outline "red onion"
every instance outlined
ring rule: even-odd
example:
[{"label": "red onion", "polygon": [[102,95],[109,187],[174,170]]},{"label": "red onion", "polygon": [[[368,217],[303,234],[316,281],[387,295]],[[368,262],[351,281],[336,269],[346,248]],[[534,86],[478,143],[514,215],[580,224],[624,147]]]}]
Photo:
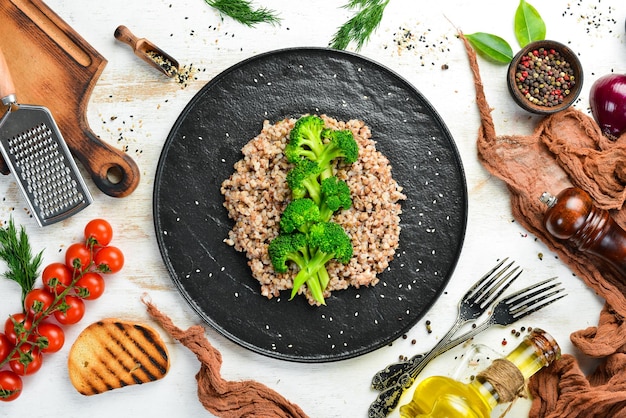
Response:
[{"label": "red onion", "polygon": [[592,114],[604,134],[612,138],[619,137],[622,133],[626,132],[626,75],[622,74],[608,74],[595,81],[591,88],[589,97]]}]

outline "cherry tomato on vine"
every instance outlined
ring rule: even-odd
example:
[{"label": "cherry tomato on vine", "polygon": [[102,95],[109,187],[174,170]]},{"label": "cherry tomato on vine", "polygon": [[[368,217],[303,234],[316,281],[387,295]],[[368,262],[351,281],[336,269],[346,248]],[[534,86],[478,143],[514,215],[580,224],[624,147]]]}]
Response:
[{"label": "cherry tomato on vine", "polygon": [[[30,330],[32,327],[32,320],[23,313],[17,313],[12,315],[6,320],[4,329],[6,336],[13,345],[15,345],[19,339],[21,340],[27,330]],[[16,331],[16,323],[18,328]]]},{"label": "cherry tomato on vine", "polygon": [[10,342],[8,337],[4,334],[0,332],[0,363],[2,363],[8,356],[14,347],[14,345]]},{"label": "cherry tomato on vine", "polygon": [[9,362],[9,366],[13,372],[20,376],[30,375],[36,373],[41,368],[43,361],[43,356],[39,348],[35,347],[30,344],[24,343],[18,348],[18,352],[16,352]]},{"label": "cherry tomato on vine", "polygon": [[2,370],[0,373],[0,401],[8,402],[16,399],[21,394],[23,386],[22,379],[17,374],[12,371],[8,370]]},{"label": "cherry tomato on vine", "polygon": [[93,242],[94,247],[103,247],[108,246],[111,241],[113,235],[113,231],[111,225],[106,220],[102,219],[93,219],[85,225],[84,235],[88,245]]},{"label": "cherry tomato on vine", "polygon": [[65,256],[65,264],[71,269],[76,269],[80,271],[85,270],[91,263],[92,259],[92,255],[90,249],[83,243],[73,243],[67,250]]},{"label": "cherry tomato on vine", "polygon": [[40,317],[53,305],[55,298],[53,294],[42,288],[35,288],[27,293],[24,302],[24,308],[30,318],[36,319]]},{"label": "cherry tomato on vine", "polygon": [[108,246],[100,249],[95,255],[94,260],[96,267],[100,272],[107,273],[114,273],[119,272],[122,268],[124,264],[124,257],[123,253],[119,248],[112,246]]},{"label": "cherry tomato on vine", "polygon": [[34,341],[36,344],[39,337],[45,337],[47,340],[47,348],[40,348],[42,353],[51,353],[58,352],[63,346],[65,342],[65,336],[64,332],[62,328],[56,324],[48,322],[42,322],[37,325],[36,331],[34,335]]},{"label": "cherry tomato on vine", "polygon": [[54,314],[55,317],[58,322],[64,325],[70,325],[75,324],[80,321],[83,317],[85,312],[85,306],[84,301],[80,298],[76,296],[69,295],[65,297],[65,302],[67,305],[67,310],[64,312],[60,310],[55,311]]},{"label": "cherry tomato on vine", "polygon": [[[56,262],[50,264],[45,267],[42,273],[42,280],[45,288],[52,294],[58,295],[64,291],[69,285],[70,287],[73,277],[73,272],[71,268],[60,262]],[[50,283],[56,278],[56,284]]]},{"label": "cherry tomato on vine", "polygon": [[76,295],[84,299],[90,300],[94,300],[100,297],[103,293],[105,289],[105,281],[103,277],[98,273],[94,272],[86,272],[76,281],[75,285]]}]

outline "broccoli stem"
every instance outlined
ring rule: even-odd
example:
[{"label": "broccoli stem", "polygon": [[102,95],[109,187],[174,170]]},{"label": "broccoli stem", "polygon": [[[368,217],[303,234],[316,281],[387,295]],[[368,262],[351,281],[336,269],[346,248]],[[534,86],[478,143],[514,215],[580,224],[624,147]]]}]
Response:
[{"label": "broccoli stem", "polygon": [[326,206],[328,205],[322,204],[320,208],[320,219],[324,222],[329,222],[332,217],[334,213],[335,212]]},{"label": "broccoli stem", "polygon": [[340,153],[334,151],[332,152],[324,152],[321,157],[317,161],[318,165],[322,168],[320,175],[320,181],[335,175],[331,161],[336,158],[340,157]]},{"label": "broccoli stem", "polygon": [[313,298],[321,304],[325,306],[325,302],[323,294],[323,288],[316,274],[308,279],[306,283],[308,288],[311,292]]},{"label": "broccoli stem", "polygon": [[316,178],[311,178],[304,181],[303,184],[308,193],[310,198],[319,206],[321,202],[321,187],[319,183]]},{"label": "broccoli stem", "polygon": [[318,276],[322,289],[326,289],[330,281],[330,277],[327,270],[325,266],[323,267],[325,268],[321,268],[318,272]]},{"label": "broccoli stem", "polygon": [[286,257],[286,259],[294,262],[301,269],[308,264],[309,255],[298,253],[293,253]]},{"label": "broccoli stem", "polygon": [[[309,260],[309,262],[302,267],[294,279],[292,290],[290,298],[291,300],[296,295],[299,288],[306,283],[314,298],[320,303],[325,304],[323,296],[323,290],[326,286],[321,286],[320,280],[318,275],[320,270],[325,269],[327,278],[328,274],[325,268],[325,264],[333,258],[333,254],[328,254],[318,249],[315,252]],[[327,285],[329,280],[324,279]],[[314,287],[310,287],[312,283]]]}]

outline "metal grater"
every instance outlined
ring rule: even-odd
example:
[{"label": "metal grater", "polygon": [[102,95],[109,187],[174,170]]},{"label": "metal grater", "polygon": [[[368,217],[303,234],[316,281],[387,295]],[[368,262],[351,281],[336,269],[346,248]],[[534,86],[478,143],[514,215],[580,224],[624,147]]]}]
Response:
[{"label": "metal grater", "polygon": [[[20,105],[17,111],[9,110],[0,122],[0,149],[9,168],[13,172],[35,218],[40,226],[46,226],[66,218],[81,210],[92,202],[92,198],[65,143],[59,135],[57,127],[47,109],[38,106]],[[11,124],[3,123],[10,116]],[[31,124],[35,119],[39,122],[35,125]]]},{"label": "metal grater", "polygon": [[18,104],[13,83],[6,60],[0,49],[0,98],[2,105],[7,106],[6,112],[0,121],[0,151],[9,169],[13,172],[18,184],[24,195],[31,211],[40,226],[45,226],[66,219],[89,205],[92,199],[67,146],[49,110],[42,106]]}]

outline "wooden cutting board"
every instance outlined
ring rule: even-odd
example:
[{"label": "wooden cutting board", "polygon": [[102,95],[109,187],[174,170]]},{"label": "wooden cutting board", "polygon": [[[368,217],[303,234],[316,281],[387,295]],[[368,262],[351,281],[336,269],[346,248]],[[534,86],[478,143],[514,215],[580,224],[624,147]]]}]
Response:
[{"label": "wooden cutting board", "polygon": [[[86,116],[87,105],[94,86],[107,63],[106,59],[102,56],[41,0],[1,0],[0,5],[0,46],[6,58],[15,86],[18,103],[46,106],[51,112],[64,138],[72,152],[90,174],[97,187],[109,196],[126,197],[137,187],[140,176],[136,163],[126,154],[99,140],[89,127]],[[8,175],[6,164],[0,161],[0,172]],[[0,109],[0,116],[6,110]]]}]

